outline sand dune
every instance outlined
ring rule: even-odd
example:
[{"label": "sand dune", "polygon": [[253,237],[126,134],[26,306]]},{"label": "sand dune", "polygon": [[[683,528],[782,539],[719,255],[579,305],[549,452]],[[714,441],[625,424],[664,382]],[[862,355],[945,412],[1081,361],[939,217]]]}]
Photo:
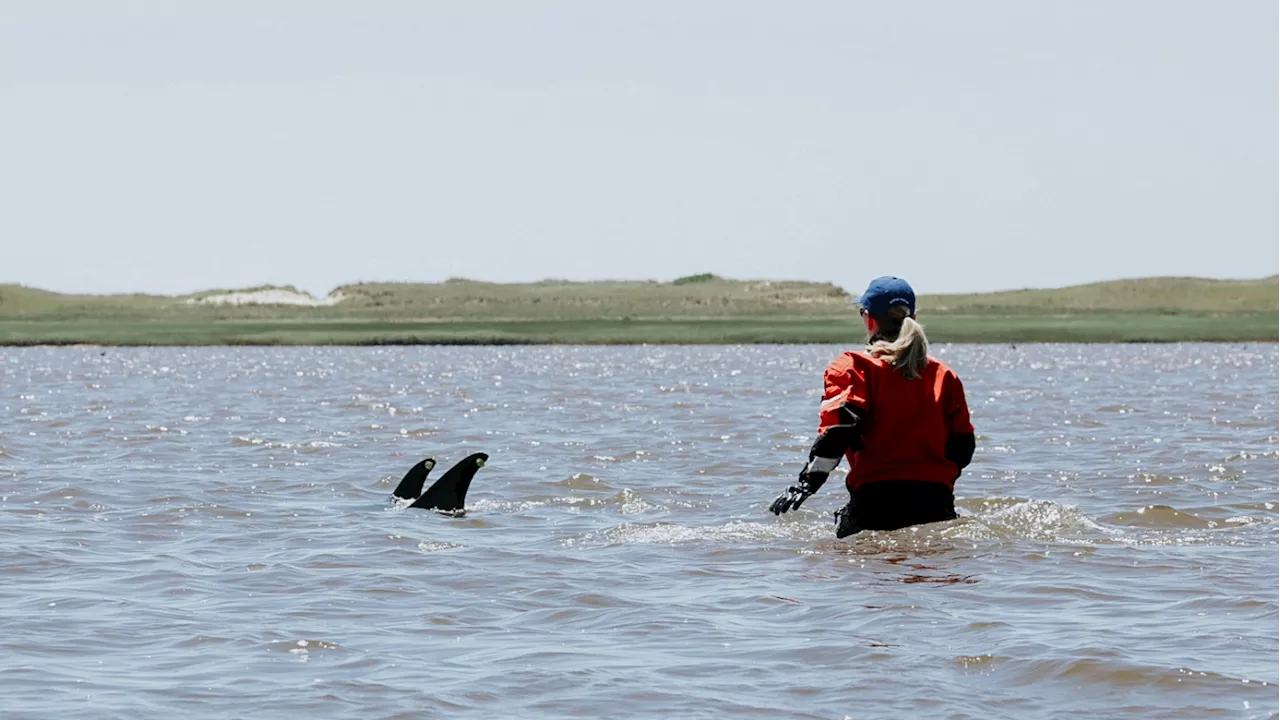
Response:
[{"label": "sand dune", "polygon": [[323,298],[316,298],[307,293],[278,289],[271,289],[243,292],[232,292],[207,296],[190,302],[202,304],[227,305],[270,305],[327,306],[335,305],[344,299],[343,293],[335,293]]}]

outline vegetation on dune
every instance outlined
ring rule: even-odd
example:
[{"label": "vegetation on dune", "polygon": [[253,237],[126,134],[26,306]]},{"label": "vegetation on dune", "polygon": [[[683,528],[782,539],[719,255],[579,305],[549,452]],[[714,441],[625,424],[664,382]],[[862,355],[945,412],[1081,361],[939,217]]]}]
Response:
[{"label": "vegetation on dune", "polygon": [[677,286],[704,282],[708,282],[716,280],[723,280],[718,276],[711,273],[702,273],[678,278],[672,281],[672,285]]},{"label": "vegetation on dune", "polygon": [[[208,291],[180,297],[145,295],[67,295],[13,285],[0,285],[0,344],[92,343],[205,345],[210,344],[539,343],[852,342],[860,333],[849,293],[834,285],[802,282],[736,281],[705,273],[662,283],[650,281],[573,282],[554,279],[530,284],[504,284],[455,279],[442,283],[359,283],[335,289],[345,299],[331,306],[205,304],[193,301],[223,292],[296,289],[291,286],[271,286],[233,291]],[[965,295],[922,295],[919,302],[921,319],[936,342],[1277,340],[1279,282],[1275,276],[1247,281],[1164,278],[1113,281],[1051,290],[1025,290]]]},{"label": "vegetation on dune", "polygon": [[438,284],[363,284],[338,287],[345,299],[329,316],[365,316],[448,319],[555,319],[713,317],[788,315],[839,315],[848,311],[848,294],[836,286],[811,283],[750,282],[715,279],[692,283],[608,282],[544,282],[528,284],[507,284],[461,281]]},{"label": "vegetation on dune", "polygon": [[712,280],[690,284],[638,282],[544,282],[528,284],[505,284],[456,279],[440,283],[362,283],[335,288],[345,299],[329,307],[191,304],[188,299],[209,297],[211,292],[173,298],[153,296],[83,296],[63,295],[13,286],[0,286],[0,318],[24,319],[122,318],[249,319],[483,320],[560,320],[769,316],[842,316],[850,313],[849,294],[834,285],[798,282]]},{"label": "vegetation on dune", "polygon": [[1109,281],[1049,290],[1030,289],[978,294],[922,296],[920,306],[936,313],[1114,311],[1176,313],[1202,313],[1277,312],[1280,308],[1278,293],[1280,276],[1272,276],[1255,280],[1224,280],[1183,277],[1168,277]]},{"label": "vegetation on dune", "polygon": [[87,295],[65,294],[8,284],[0,286],[0,318],[42,317],[121,316],[150,316],[176,306],[183,298],[164,296],[137,294],[105,295]]},{"label": "vegetation on dune", "polygon": [[222,295],[241,293],[250,293],[266,291],[280,291],[300,294],[305,295],[307,294],[293,285],[262,285],[247,288],[237,289],[211,289],[197,292],[182,297],[183,300],[199,300],[210,297]]}]

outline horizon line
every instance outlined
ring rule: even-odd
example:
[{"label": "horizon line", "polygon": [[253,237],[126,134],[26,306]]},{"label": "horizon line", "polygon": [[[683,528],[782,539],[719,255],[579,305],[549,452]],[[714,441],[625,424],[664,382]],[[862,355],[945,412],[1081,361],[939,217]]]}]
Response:
[{"label": "horizon line", "polygon": [[[733,278],[710,273],[696,273],[667,280],[647,279],[607,279],[576,280],[565,278],[547,278],[531,281],[495,281],[462,277],[452,277],[437,281],[403,280],[361,280],[337,285],[323,295],[317,296],[290,283],[283,284],[267,283],[228,288],[222,287],[200,289],[184,293],[160,293],[144,291],[90,292],[63,291],[28,285],[20,282],[0,282],[0,287],[11,286],[48,293],[88,297],[141,296],[172,298],[181,298],[210,293],[233,293],[275,289],[289,290],[313,297],[329,297],[343,288],[365,285],[439,285],[468,283],[507,286],[550,284],[673,284],[682,279],[710,275],[706,280],[696,280],[687,284],[717,281],[748,283],[804,283],[813,285],[838,287],[849,292],[844,285],[828,282],[787,278]],[[1216,277],[1185,275],[1164,275],[1116,277],[1052,287],[1038,287],[1028,286],[999,289],[955,292],[918,292],[920,296],[981,295],[1042,290],[1058,290],[1117,282],[1163,280],[1193,280],[1215,282],[1255,282],[1273,279],[1280,280],[1280,274],[1273,273],[1263,276],[1239,277]]]}]

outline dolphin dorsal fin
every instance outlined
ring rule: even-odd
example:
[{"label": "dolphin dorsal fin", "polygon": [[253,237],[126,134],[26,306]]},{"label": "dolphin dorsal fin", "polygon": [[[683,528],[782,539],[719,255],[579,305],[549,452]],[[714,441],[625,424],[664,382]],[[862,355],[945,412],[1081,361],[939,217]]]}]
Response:
[{"label": "dolphin dorsal fin", "polygon": [[411,467],[392,494],[393,499],[412,501],[417,500],[421,493],[426,480],[436,463],[435,458],[427,458]]},{"label": "dolphin dorsal fin", "polygon": [[464,459],[451,468],[410,506],[414,508],[425,509],[434,509],[444,512],[464,511],[466,495],[474,475],[487,461],[488,455],[484,453],[476,453]]}]

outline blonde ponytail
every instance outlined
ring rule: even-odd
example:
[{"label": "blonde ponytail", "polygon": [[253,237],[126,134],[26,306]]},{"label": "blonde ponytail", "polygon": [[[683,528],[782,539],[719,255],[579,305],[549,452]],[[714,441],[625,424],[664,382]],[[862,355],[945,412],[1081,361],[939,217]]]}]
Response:
[{"label": "blonde ponytail", "polygon": [[876,318],[876,333],[869,338],[866,349],[869,354],[890,363],[908,379],[918,379],[928,363],[928,341],[923,328],[914,318],[908,315],[906,309],[900,306],[892,306],[885,318]]}]

